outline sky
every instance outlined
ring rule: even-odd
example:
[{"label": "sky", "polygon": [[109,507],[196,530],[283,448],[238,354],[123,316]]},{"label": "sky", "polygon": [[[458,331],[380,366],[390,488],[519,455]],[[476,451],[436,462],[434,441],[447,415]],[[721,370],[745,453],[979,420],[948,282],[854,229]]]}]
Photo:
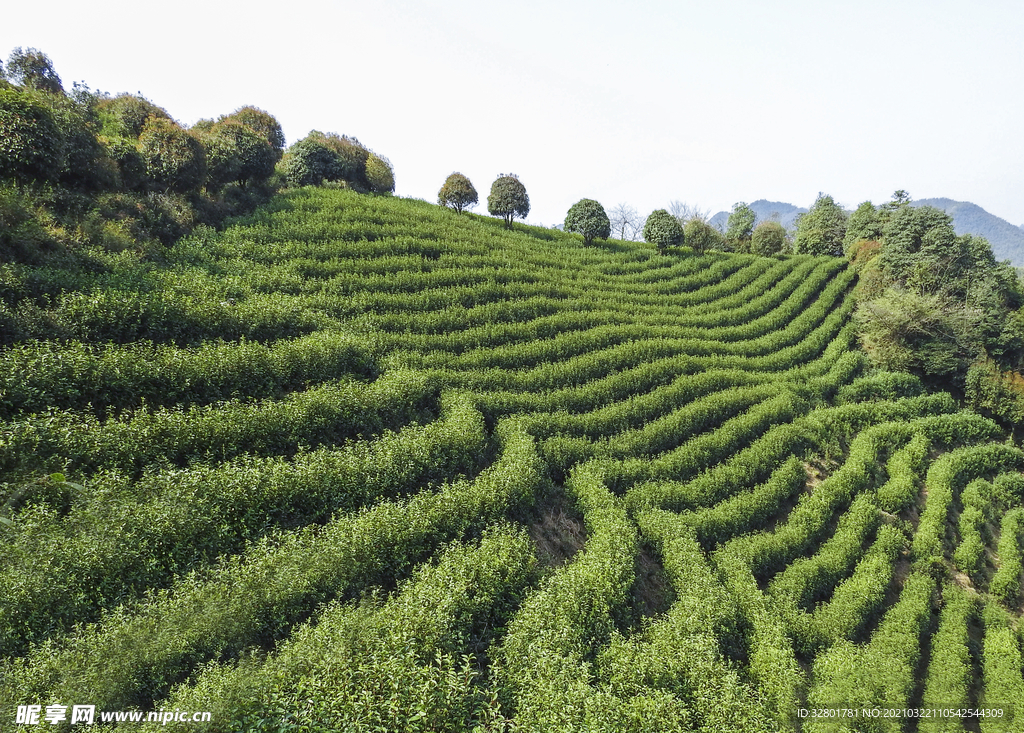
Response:
[{"label": "sky", "polygon": [[823,191],[850,209],[866,199],[878,204],[903,188],[915,198],[945,197],[975,203],[1018,226],[1024,223],[1024,4],[1016,0],[861,0],[857,3],[822,0],[589,1],[369,0],[365,2],[302,0],[273,4],[180,0],[175,3],[54,0],[44,5],[10,4],[0,25],[0,58],[18,46],[47,52],[67,89],[77,80],[108,93],[141,92],[186,126],[252,104],[276,115],[290,144],[314,129],[353,136],[394,164],[397,195],[434,201],[447,175],[457,170],[472,179],[481,199],[473,211],[486,214],[486,195],[498,174],[516,173],[532,201],[528,222],[550,226],[562,222],[569,207],[581,198],[597,199],[608,209],[625,202],[643,215],[678,200],[712,213],[761,198],[807,207]]}]

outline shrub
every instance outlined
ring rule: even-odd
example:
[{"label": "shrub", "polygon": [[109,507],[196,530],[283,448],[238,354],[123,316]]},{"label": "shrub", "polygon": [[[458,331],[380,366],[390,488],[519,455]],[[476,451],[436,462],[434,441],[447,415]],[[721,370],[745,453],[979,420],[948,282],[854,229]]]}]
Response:
[{"label": "shrub", "polygon": [[355,139],[333,133],[327,134],[314,130],[305,138],[292,145],[284,159],[284,173],[291,186],[321,185],[325,182],[347,182],[361,188],[367,188],[366,167],[370,152]]},{"label": "shrub", "polygon": [[502,217],[505,222],[506,228],[511,229],[513,220],[517,217],[524,218],[529,214],[530,208],[529,198],[524,186],[515,174],[499,175],[493,183],[488,198],[488,210],[491,215]]},{"label": "shrub", "polygon": [[460,213],[465,209],[478,204],[478,193],[468,178],[457,171],[448,176],[438,194],[438,204],[454,209]]},{"label": "shrub", "polygon": [[644,226],[643,232],[644,240],[655,245],[662,254],[668,246],[681,245],[684,241],[684,232],[677,219],[663,209],[659,209],[652,212],[648,217]]},{"label": "shrub", "polygon": [[40,251],[52,248],[54,244],[53,238],[45,225],[47,216],[39,210],[31,194],[12,185],[0,186],[0,261],[34,261],[38,256]]},{"label": "shrub", "polygon": [[1022,568],[1020,538],[1024,515],[1024,509],[1017,507],[1006,513],[1001,520],[1000,535],[997,550],[999,566],[990,583],[989,591],[1009,608],[1014,608],[1018,605],[1017,600],[1020,587],[1020,577]]},{"label": "shrub", "polygon": [[331,133],[324,134],[314,130],[309,136],[321,141],[325,146],[336,153],[342,165],[342,174],[338,180],[343,180],[354,184],[360,188],[368,188],[368,183],[366,179],[366,167],[370,154],[369,150],[353,137]]},{"label": "shrub", "polygon": [[90,105],[91,100],[82,101],[68,96],[34,92],[36,99],[50,109],[64,145],[63,163],[59,175],[60,184],[72,188],[91,191],[108,190],[118,185],[116,167],[109,158],[105,149],[97,138],[98,121]]},{"label": "shrub", "polygon": [[564,231],[577,233],[583,236],[584,244],[588,245],[592,243],[595,238],[602,238],[607,239],[610,234],[610,221],[603,207],[599,202],[589,199],[581,199],[568,210],[564,223]]},{"label": "shrub", "polygon": [[107,157],[115,164],[117,171],[117,179],[115,183],[115,188],[122,188],[126,190],[140,192],[146,189],[148,180],[145,162],[138,150],[135,141],[125,137],[118,136],[109,138],[101,135],[100,142],[104,147]]},{"label": "shrub", "polygon": [[[965,708],[969,706],[969,696],[975,672],[970,653],[969,625],[978,615],[979,601],[976,595],[970,595],[956,584],[945,584],[942,592],[944,606],[940,615],[938,629],[932,637],[931,654],[923,695],[923,706],[935,708],[946,706],[953,708]],[[925,733],[936,731],[963,730],[959,721],[937,718],[922,718],[919,730]]]}]

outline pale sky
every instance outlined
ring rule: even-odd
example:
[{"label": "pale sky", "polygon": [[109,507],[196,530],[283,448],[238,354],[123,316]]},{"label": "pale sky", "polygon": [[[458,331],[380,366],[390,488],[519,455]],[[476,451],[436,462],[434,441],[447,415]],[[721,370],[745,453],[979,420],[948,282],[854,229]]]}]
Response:
[{"label": "pale sky", "polygon": [[314,129],[353,136],[393,162],[398,194],[435,201],[438,188],[453,170],[469,175],[481,197],[475,212],[484,214],[490,185],[500,173],[516,172],[530,195],[532,224],[559,224],[575,200],[594,197],[608,209],[624,201],[644,215],[677,199],[714,212],[761,198],[809,207],[820,190],[850,208],[867,199],[880,203],[901,187],[915,198],[943,197],[971,201],[1017,225],[1024,223],[1024,8],[1020,0],[869,0],[841,3],[813,0],[662,2],[400,0],[341,1],[299,0],[270,4],[185,0],[163,3],[54,1],[43,5],[9,4],[0,25],[0,58],[18,46],[46,51],[68,89],[77,80],[109,93],[140,91],[185,125],[251,104],[276,115],[290,144]]}]

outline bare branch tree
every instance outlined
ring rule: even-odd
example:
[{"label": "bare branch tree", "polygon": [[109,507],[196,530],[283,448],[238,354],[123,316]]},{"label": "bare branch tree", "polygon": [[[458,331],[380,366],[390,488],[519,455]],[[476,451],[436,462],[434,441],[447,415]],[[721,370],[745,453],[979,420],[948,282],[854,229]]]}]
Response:
[{"label": "bare branch tree", "polygon": [[643,222],[639,216],[635,208],[625,203],[621,203],[608,212],[613,236],[626,241],[637,241],[642,231]]},{"label": "bare branch tree", "polygon": [[701,209],[698,206],[675,200],[669,204],[668,211],[683,225],[692,219],[696,219],[707,224],[710,214],[710,209]]}]

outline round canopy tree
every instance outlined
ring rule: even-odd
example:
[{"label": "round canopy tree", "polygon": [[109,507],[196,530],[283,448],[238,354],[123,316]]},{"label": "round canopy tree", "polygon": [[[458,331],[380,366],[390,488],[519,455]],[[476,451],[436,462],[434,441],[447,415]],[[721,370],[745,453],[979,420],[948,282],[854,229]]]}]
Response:
[{"label": "round canopy tree", "polygon": [[386,194],[393,193],[395,188],[395,181],[392,167],[388,159],[371,152],[367,159],[365,167],[365,177],[371,192]]},{"label": "round canopy tree", "polygon": [[250,129],[266,140],[273,150],[277,160],[281,157],[285,142],[285,138],[281,126],[274,116],[267,112],[258,108],[250,106],[246,106],[221,119],[221,122],[236,122]]},{"label": "round canopy tree", "polygon": [[610,221],[603,207],[599,202],[589,199],[581,199],[568,210],[564,223],[564,231],[582,234],[585,244],[589,246],[595,238],[607,239],[610,234]]},{"label": "round canopy tree", "polygon": [[759,224],[753,229],[751,249],[752,253],[763,256],[769,256],[783,252],[786,246],[786,230],[779,222],[769,220]]},{"label": "round canopy tree", "polygon": [[96,106],[102,126],[101,132],[109,138],[120,137],[137,140],[140,136],[148,118],[155,117],[169,120],[170,116],[167,111],[142,97],[128,94],[121,94],[115,97],[101,99]]},{"label": "round canopy tree", "polygon": [[511,229],[513,220],[517,217],[523,218],[528,215],[530,208],[529,199],[525,187],[514,173],[500,176],[493,182],[488,199],[488,210],[491,215],[503,217],[507,229]]},{"label": "round canopy tree", "polygon": [[64,161],[64,142],[59,128],[50,109],[17,89],[0,90],[0,179],[10,179],[20,182],[56,180]]},{"label": "round canopy tree", "polygon": [[325,181],[333,181],[342,180],[345,176],[347,169],[337,152],[328,147],[320,138],[311,135],[291,145],[284,159],[283,165],[286,178],[291,186],[321,185]]},{"label": "round canopy tree", "polygon": [[454,209],[459,213],[466,209],[478,204],[478,194],[468,177],[458,172],[454,172],[448,176],[444,184],[438,192],[438,204]]},{"label": "round canopy tree", "polygon": [[718,230],[701,217],[694,216],[687,220],[683,226],[684,240],[697,254],[702,254],[709,250],[720,249],[722,244],[722,236]]},{"label": "round canopy tree", "polygon": [[273,173],[278,154],[261,134],[242,124],[226,118],[205,129],[192,129],[206,146],[209,172],[208,185],[215,189],[237,180],[244,188],[250,183],[257,183],[267,180]]},{"label": "round canopy tree", "polygon": [[198,189],[205,183],[207,176],[207,166],[205,149],[199,140],[170,120],[151,116],[146,122],[139,139],[138,150],[145,164],[148,177],[158,186],[169,192],[184,193]]},{"label": "round canopy tree", "polygon": [[644,226],[643,233],[645,241],[655,244],[659,251],[663,253],[668,246],[681,245],[684,241],[684,232],[677,219],[666,210],[660,209],[652,212],[648,217]]}]

